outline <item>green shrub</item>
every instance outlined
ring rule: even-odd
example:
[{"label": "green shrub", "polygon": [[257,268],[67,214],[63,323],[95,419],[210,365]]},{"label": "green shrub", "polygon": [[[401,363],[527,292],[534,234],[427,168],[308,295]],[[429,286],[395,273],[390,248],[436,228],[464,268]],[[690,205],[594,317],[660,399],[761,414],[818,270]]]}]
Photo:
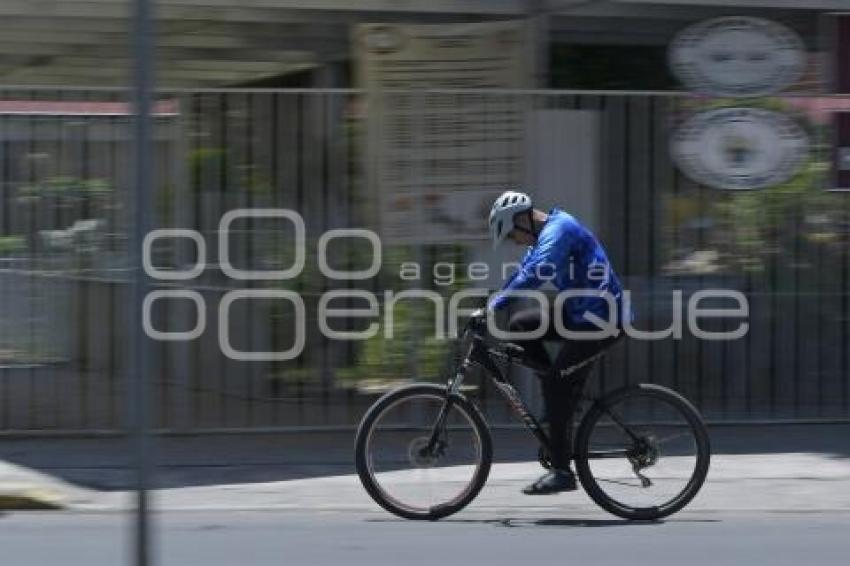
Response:
[{"label": "green shrub", "polygon": [[0,256],[8,256],[25,251],[26,247],[26,243],[24,238],[19,236],[6,236],[4,237],[0,237]]}]

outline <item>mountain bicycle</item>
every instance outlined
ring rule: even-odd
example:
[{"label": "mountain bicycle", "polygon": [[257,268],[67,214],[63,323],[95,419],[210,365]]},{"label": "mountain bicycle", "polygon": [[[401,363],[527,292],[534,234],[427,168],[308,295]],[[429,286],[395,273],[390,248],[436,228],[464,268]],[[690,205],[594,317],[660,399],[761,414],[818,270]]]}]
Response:
[{"label": "mountain bicycle", "polygon": [[[479,408],[460,390],[466,375],[472,366],[480,367],[507,402],[512,411],[539,442],[538,460],[544,468],[551,468],[550,443],[546,432],[499,366],[522,365],[540,371],[524,360],[522,347],[509,342],[489,343],[486,330],[468,322],[461,333],[461,351],[466,352],[444,385],[426,383],[410,384],[386,393],[369,408],[358,428],[355,444],[356,467],[363,487],[383,509],[406,519],[436,520],[456,513],[473,501],[487,480],[493,458],[491,432]],[[592,500],[610,513],[629,520],[657,520],[681,510],[697,495],[709,471],[710,441],[700,414],[688,400],[670,389],[655,384],[635,384],[596,397],[582,396],[582,403],[590,407],[575,414],[582,414],[574,439],[574,459],[580,483]],[[569,379],[570,373],[604,355],[604,350],[584,362],[561,371],[561,379]]]}]

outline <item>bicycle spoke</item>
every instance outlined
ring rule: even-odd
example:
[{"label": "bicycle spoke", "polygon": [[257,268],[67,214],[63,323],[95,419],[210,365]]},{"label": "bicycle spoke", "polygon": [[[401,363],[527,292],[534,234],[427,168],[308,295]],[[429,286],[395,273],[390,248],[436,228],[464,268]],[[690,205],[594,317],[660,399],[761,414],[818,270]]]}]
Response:
[{"label": "bicycle spoke", "polygon": [[698,470],[699,451],[692,423],[682,411],[682,403],[669,402],[663,394],[643,394],[639,390],[622,394],[599,408],[593,428],[585,442],[586,465],[598,493],[594,499],[601,504],[609,501],[617,505],[607,509],[628,510],[637,513],[643,509],[648,516],[657,516],[660,510],[678,500],[691,484],[690,480]]},{"label": "bicycle spoke", "polygon": [[611,484],[624,485],[622,486],[637,488],[641,489],[642,487],[639,480],[635,478],[635,483],[630,483],[620,480],[606,479],[600,478],[598,481]]},{"label": "bicycle spoke", "polygon": [[[368,472],[382,498],[394,506],[415,513],[427,514],[432,508],[450,504],[465,494],[476,473],[481,461],[481,439],[469,416],[455,404],[446,404],[444,395],[425,394],[403,398],[387,407],[376,419],[368,434],[366,445]],[[407,426],[414,421],[416,426]]]},{"label": "bicycle spoke", "polygon": [[691,437],[691,433],[686,431],[686,432],[677,433],[677,434],[670,435],[662,439],[655,441],[659,445],[663,445],[673,440],[678,438]]}]

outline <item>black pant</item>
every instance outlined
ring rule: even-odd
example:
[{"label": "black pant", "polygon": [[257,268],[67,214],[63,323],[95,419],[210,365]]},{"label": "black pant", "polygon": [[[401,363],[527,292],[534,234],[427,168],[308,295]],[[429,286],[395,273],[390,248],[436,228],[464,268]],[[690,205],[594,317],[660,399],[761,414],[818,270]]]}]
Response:
[{"label": "black pant", "polygon": [[[607,338],[599,340],[566,340],[557,334],[552,316],[547,333],[543,337],[533,340],[512,340],[525,349],[526,357],[536,364],[552,368],[541,377],[545,411],[549,425],[549,430],[552,466],[556,469],[568,469],[573,456],[573,425],[574,415],[588,377],[594,364],[585,365],[566,376],[561,376],[560,371],[580,363],[606,349],[623,336],[622,332],[615,338]],[[539,309],[533,308],[516,312],[510,319],[508,326],[509,331],[529,331],[539,328],[541,320]],[[544,346],[544,342],[558,342],[561,346],[555,360],[551,362]],[[588,328],[590,332],[598,328]]]}]

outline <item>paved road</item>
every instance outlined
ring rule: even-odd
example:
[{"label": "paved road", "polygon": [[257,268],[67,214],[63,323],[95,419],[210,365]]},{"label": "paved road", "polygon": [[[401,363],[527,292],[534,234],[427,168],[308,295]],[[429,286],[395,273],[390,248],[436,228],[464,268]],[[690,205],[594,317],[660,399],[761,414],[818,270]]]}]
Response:
[{"label": "paved road", "polygon": [[[834,566],[846,563],[849,550],[850,513],[822,513],[814,514],[685,512],[664,522],[647,524],[623,522],[598,513],[573,513],[567,504],[560,511],[495,513],[470,510],[438,523],[420,523],[397,520],[378,512],[256,512],[171,512],[157,518],[159,555],[161,566],[280,566],[284,564],[345,566],[472,564],[605,564],[717,566],[723,564],[745,565]],[[127,517],[122,514],[9,514],[0,518],[0,542],[4,566],[116,566],[127,563]]]}]

